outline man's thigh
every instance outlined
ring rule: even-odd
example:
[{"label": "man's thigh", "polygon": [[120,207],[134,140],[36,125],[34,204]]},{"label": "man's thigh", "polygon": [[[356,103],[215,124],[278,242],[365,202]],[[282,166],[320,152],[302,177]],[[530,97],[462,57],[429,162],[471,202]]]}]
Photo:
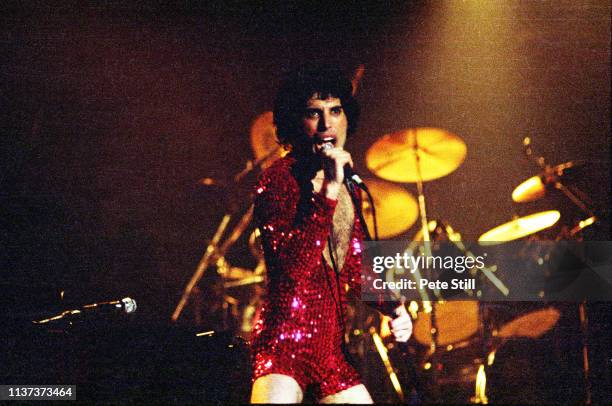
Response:
[{"label": "man's thigh", "polygon": [[373,401],[369,393],[366,388],[363,384],[359,384],[350,388],[334,394],[327,396],[320,400],[320,403],[332,404],[333,403],[345,403],[368,404],[372,404]]},{"label": "man's thigh", "polygon": [[301,403],[303,397],[303,393],[299,385],[295,379],[289,376],[281,374],[269,374],[256,379],[253,385],[251,396],[251,403]]}]

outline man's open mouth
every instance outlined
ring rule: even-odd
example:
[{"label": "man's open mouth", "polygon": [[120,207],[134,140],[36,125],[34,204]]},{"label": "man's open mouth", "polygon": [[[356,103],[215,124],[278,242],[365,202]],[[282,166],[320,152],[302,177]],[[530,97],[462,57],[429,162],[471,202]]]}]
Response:
[{"label": "man's open mouth", "polygon": [[317,144],[321,145],[323,144],[330,143],[335,146],[337,141],[335,137],[321,137],[323,138],[318,138],[317,143]]}]

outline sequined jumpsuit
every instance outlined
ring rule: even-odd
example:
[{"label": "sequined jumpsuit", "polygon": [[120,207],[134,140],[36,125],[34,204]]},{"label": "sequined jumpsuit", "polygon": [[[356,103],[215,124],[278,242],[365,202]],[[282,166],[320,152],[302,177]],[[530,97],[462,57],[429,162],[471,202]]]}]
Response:
[{"label": "sequined jumpsuit", "polygon": [[294,377],[303,391],[311,384],[317,397],[322,398],[361,383],[358,373],[347,362],[342,352],[344,325],[344,315],[347,298],[346,285],[358,292],[361,276],[361,243],[363,232],[360,222],[356,217],[343,267],[338,273],[327,264],[322,255],[332,226],[333,215],[337,202],[313,191],[309,180],[300,181],[295,158],[289,156],[277,161],[262,174],[256,187],[255,208],[256,225],[260,228],[268,274],[268,291],[261,318],[255,327],[252,348],[254,372],[254,380],[267,374],[276,373]]}]

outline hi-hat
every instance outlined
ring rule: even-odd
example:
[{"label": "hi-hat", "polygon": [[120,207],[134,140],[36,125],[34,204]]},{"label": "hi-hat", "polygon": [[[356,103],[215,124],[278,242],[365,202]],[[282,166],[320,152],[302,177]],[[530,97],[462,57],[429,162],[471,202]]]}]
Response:
[{"label": "hi-hat", "polygon": [[373,144],[366,153],[366,161],[368,169],[381,178],[397,182],[417,182],[419,178],[415,156],[415,151],[417,152],[422,180],[427,181],[443,177],[449,174],[459,167],[466,157],[467,151],[466,145],[460,137],[444,130],[435,128],[412,128],[384,135]]},{"label": "hi-hat", "polygon": [[267,111],[258,116],[252,124],[250,134],[250,141],[253,152],[257,160],[266,158],[265,162],[262,165],[263,169],[267,167],[275,160],[283,156],[286,152],[277,142],[276,133],[276,129],[273,123],[273,114],[271,111]]},{"label": "hi-hat", "polygon": [[496,227],[482,234],[477,240],[481,243],[489,245],[498,243],[516,240],[538,232],[554,225],[560,219],[560,212],[556,210],[550,210],[536,213],[513,220]]},{"label": "hi-hat", "polygon": [[[375,207],[379,236],[381,238],[390,238],[398,235],[409,229],[415,222],[418,217],[418,206],[415,198],[408,192],[401,187],[384,181],[373,179],[366,179],[365,182],[371,192]],[[363,193],[363,212],[369,230],[373,235],[374,229],[371,207],[367,197]]]}]

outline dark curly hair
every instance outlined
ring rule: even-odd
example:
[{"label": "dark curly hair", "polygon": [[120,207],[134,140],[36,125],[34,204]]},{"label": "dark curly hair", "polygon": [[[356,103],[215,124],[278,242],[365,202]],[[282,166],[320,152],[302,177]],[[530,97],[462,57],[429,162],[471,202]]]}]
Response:
[{"label": "dark curly hair", "polygon": [[352,135],[356,129],[360,111],[359,105],[353,95],[352,83],[339,68],[327,65],[304,65],[287,75],[281,85],[274,103],[273,116],[278,142],[285,147],[294,146],[302,133],[301,124],[301,119],[304,113],[307,101],[315,94],[322,99],[330,97],[340,98],[348,123],[347,135]]}]

